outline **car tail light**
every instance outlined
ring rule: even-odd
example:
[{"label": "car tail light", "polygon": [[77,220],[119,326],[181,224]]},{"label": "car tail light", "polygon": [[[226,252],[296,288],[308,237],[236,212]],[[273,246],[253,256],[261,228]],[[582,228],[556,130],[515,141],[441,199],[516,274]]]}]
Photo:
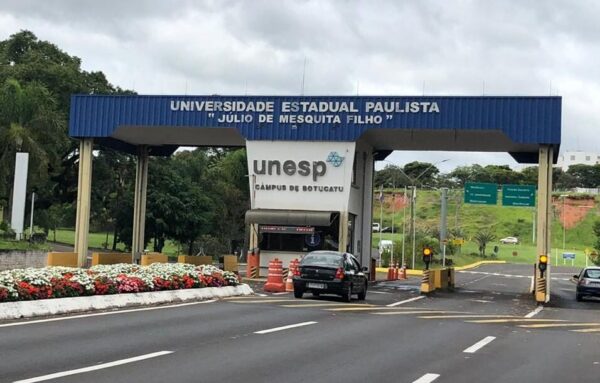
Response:
[{"label": "car tail light", "polygon": [[579,282],[579,285],[588,285],[589,283],[589,282],[586,278],[582,278]]},{"label": "car tail light", "polygon": [[338,268],[335,275],[335,279],[343,280],[341,279],[343,279],[345,275],[344,273],[344,269],[340,267],[341,268]]}]

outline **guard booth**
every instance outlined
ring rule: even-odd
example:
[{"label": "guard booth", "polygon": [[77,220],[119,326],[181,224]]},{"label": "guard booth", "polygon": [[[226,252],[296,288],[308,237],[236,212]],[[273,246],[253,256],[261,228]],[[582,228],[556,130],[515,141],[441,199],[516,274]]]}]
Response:
[{"label": "guard booth", "polygon": [[339,212],[269,210],[262,209],[260,210],[251,210],[246,213],[246,223],[256,230],[257,246],[260,251],[260,265],[263,276],[270,261],[276,258],[282,261],[285,268],[292,259],[301,259],[306,253],[316,250],[340,250],[339,243]]},{"label": "guard booth", "polygon": [[270,260],[277,258],[283,261],[285,268],[293,258],[301,259],[306,253],[315,250],[332,250],[352,253],[366,266],[370,264],[371,248],[371,216],[373,165],[375,158],[372,147],[365,142],[294,142],[247,141],[248,169],[251,194],[251,209],[246,214],[245,219],[250,228],[250,248],[260,248],[260,265],[264,275]]}]

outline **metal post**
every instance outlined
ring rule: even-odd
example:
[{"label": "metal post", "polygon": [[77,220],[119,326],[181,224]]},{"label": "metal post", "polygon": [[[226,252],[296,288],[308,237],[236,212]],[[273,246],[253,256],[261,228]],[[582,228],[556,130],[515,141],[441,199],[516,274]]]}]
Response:
[{"label": "metal post", "polygon": [[339,219],[339,230],[338,247],[338,251],[342,252],[346,252],[347,248],[348,240],[348,218],[349,216],[347,211],[341,211]]},{"label": "metal post", "polygon": [[379,195],[380,203],[380,216],[379,237],[379,267],[382,267],[382,256],[383,254],[381,242],[382,240],[383,217],[383,184],[380,189],[380,197]]},{"label": "metal post", "polygon": [[415,240],[417,231],[415,227],[415,216],[417,194],[417,187],[413,186],[411,201],[411,207],[412,205],[411,212],[412,215],[411,220],[411,224],[413,231],[412,235],[413,249],[413,257],[412,268],[414,271],[415,267],[415,255],[417,251],[417,244]]},{"label": "metal post", "polygon": [[402,265],[400,266],[404,266],[405,262],[405,251],[406,231],[406,209],[407,193],[407,189],[405,185],[404,189],[404,193],[403,198],[404,202],[403,215],[403,223],[402,244]]},{"label": "metal post", "polygon": [[35,192],[32,192],[31,202],[30,219],[30,240],[33,234],[33,222],[34,210]]},{"label": "metal post", "polygon": [[563,253],[565,252],[565,248],[566,230],[566,223],[565,204],[565,195],[562,195],[562,205],[563,225],[563,241],[562,245]]},{"label": "metal post", "polygon": [[536,213],[535,206],[532,211],[532,244],[535,245],[536,241]]},{"label": "metal post", "polygon": [[441,198],[440,221],[440,244],[443,244],[443,265],[445,268],[445,249],[446,245],[445,242],[447,238],[447,196],[448,188],[441,188]]},{"label": "metal post", "polygon": [[79,159],[77,206],[75,233],[75,239],[74,250],[78,255],[78,267],[84,267],[87,261],[88,241],[90,212],[91,190],[93,147],[93,140],[90,138],[84,138],[80,140]]},{"label": "metal post", "polygon": [[446,243],[444,242],[442,246],[442,267],[445,267],[446,253]]},{"label": "metal post", "polygon": [[390,267],[393,265],[394,261],[394,226],[395,206],[395,185],[393,185],[394,192],[392,194],[392,212],[391,233],[392,243],[391,250],[391,254]]}]

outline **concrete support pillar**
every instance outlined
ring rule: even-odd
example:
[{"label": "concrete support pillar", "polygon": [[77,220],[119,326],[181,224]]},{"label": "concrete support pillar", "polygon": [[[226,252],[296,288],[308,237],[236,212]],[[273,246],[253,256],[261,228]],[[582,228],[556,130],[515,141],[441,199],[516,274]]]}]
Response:
[{"label": "concrete support pillar", "polygon": [[348,220],[349,216],[347,211],[341,211],[339,219],[339,244],[338,248],[340,252],[345,252],[347,248],[348,240]]},{"label": "concrete support pillar", "polygon": [[[548,145],[542,145],[539,149],[538,197],[537,202],[537,220],[538,224],[537,229],[537,256],[545,255],[551,260],[551,209],[552,175],[553,147]],[[534,286],[535,298],[537,302],[542,303],[548,302],[550,297],[550,265],[542,277],[539,268],[536,267],[535,271]]]},{"label": "concrete support pillar", "polygon": [[372,153],[365,152],[362,157],[363,161],[362,173],[363,173],[361,189],[362,187],[362,216],[361,218],[362,226],[360,235],[362,248],[360,261],[362,266],[365,266],[371,268],[372,248],[372,231],[373,209],[373,193],[374,163]]},{"label": "concrete support pillar", "polygon": [[139,146],[138,150],[136,172],[134,202],[133,227],[132,244],[132,263],[140,263],[141,256],[144,250],[145,242],[145,220],[146,204],[147,188],[148,166],[148,150],[147,146]]},{"label": "concrete support pillar", "polygon": [[249,251],[253,250],[253,249],[258,247],[259,243],[258,242],[258,224],[250,224],[249,227],[249,232],[250,230],[249,237]]},{"label": "concrete support pillar", "polygon": [[91,196],[91,190],[93,147],[93,139],[89,138],[84,138],[80,140],[78,175],[78,182],[77,205],[75,233],[75,238],[74,251],[78,254],[77,263],[78,267],[85,267],[87,260],[89,227]]}]

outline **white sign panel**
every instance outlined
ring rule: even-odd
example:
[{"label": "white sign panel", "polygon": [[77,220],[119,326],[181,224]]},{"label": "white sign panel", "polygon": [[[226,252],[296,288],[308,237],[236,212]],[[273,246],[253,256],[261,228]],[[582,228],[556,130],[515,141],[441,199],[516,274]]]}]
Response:
[{"label": "white sign panel", "polygon": [[25,209],[28,166],[28,162],[29,154],[27,153],[18,152],[16,155],[13,195],[11,221],[11,228],[15,231],[17,239],[21,239],[23,233]]},{"label": "white sign panel", "polygon": [[351,186],[355,147],[354,142],[297,142],[275,141],[247,141],[247,149],[252,208],[330,211],[347,211]]}]

